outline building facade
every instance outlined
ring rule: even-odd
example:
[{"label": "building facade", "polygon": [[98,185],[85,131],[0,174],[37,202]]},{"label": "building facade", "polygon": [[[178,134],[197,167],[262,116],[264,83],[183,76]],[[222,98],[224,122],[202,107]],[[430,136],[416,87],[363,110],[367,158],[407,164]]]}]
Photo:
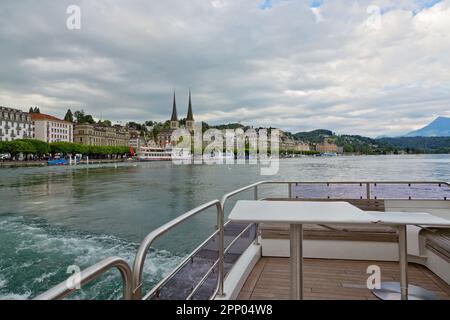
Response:
[{"label": "building facade", "polygon": [[129,144],[130,148],[131,146],[135,151],[140,149],[141,146],[145,146],[145,139],[142,135],[141,137],[141,132],[137,130],[128,128],[128,130],[130,137]]},{"label": "building facade", "polygon": [[20,139],[32,138],[33,134],[33,126],[31,118],[29,114],[20,110],[3,107],[0,107],[0,141],[10,141]]},{"label": "building facade", "polygon": [[309,151],[311,150],[309,144],[305,142],[296,140],[292,138],[287,136],[286,133],[280,130],[280,144],[279,148],[282,150],[287,151],[292,151],[296,152]]},{"label": "building facade", "polygon": [[49,143],[58,142],[73,142],[73,123],[59,119],[55,117],[49,115],[38,113],[32,113],[31,117],[33,124],[33,138],[42,141]]},{"label": "building facade", "polygon": [[74,130],[74,142],[80,144],[86,145],[101,146],[129,146],[130,134],[124,127],[116,125],[115,126],[107,127],[98,125],[82,124],[76,124]]},{"label": "building facade", "polygon": [[328,141],[324,141],[323,143],[317,143],[315,147],[316,151],[320,152],[321,153],[338,153],[338,146],[335,144]]}]

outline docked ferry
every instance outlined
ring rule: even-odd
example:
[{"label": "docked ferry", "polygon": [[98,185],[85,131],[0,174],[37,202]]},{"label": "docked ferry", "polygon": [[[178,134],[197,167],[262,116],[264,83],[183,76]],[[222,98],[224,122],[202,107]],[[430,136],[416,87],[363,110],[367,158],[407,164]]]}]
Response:
[{"label": "docked ferry", "polygon": [[150,161],[170,161],[172,158],[172,152],[169,150],[160,147],[154,146],[150,147],[141,147],[138,152],[137,157],[138,161],[143,161],[141,162]]}]

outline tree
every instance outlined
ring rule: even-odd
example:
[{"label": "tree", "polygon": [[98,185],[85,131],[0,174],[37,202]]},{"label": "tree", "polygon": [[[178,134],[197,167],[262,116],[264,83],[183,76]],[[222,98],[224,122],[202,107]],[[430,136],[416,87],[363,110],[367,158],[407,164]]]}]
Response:
[{"label": "tree", "polygon": [[95,124],[95,121],[91,115],[86,115],[83,109],[80,111],[75,111],[74,116],[76,120],[77,123],[82,124]]},{"label": "tree", "polygon": [[65,142],[56,142],[50,144],[50,149],[52,154],[60,153],[65,155],[68,154],[74,153],[75,149],[73,145],[75,145],[73,143]]},{"label": "tree", "polygon": [[84,123],[93,124],[95,124],[96,123],[92,116],[90,115],[86,115],[84,119]]},{"label": "tree", "polygon": [[48,143],[42,141],[31,139],[22,139],[17,141],[22,141],[28,143],[33,146],[34,150],[36,150],[32,153],[34,153],[39,157],[41,157],[50,153],[50,148]]},{"label": "tree", "polygon": [[6,149],[8,153],[15,157],[16,156],[22,153],[26,156],[30,154],[36,153],[36,149],[35,148],[31,143],[23,141],[18,140],[14,140],[7,143]]},{"label": "tree", "polygon": [[98,124],[105,127],[110,127],[112,126],[112,122],[109,120],[100,120],[99,119]]},{"label": "tree", "polygon": [[82,111],[75,111],[74,115],[77,123],[84,123],[84,119],[85,115],[84,110],[80,110]]},{"label": "tree", "polygon": [[73,122],[73,118],[74,120],[72,112],[69,108],[64,118],[64,120],[69,122]]},{"label": "tree", "polygon": [[344,152],[347,153],[352,153],[354,150],[352,145],[348,143],[346,143],[343,148],[344,148]]}]

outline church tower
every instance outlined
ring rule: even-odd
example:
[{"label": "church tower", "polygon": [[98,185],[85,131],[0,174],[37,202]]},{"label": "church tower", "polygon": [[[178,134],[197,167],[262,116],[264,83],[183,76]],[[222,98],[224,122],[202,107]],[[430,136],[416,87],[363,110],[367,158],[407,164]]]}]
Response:
[{"label": "church tower", "polygon": [[186,129],[187,129],[193,132],[195,123],[193,115],[191,97],[191,91],[189,91],[189,99],[188,112],[186,122]]},{"label": "church tower", "polygon": [[170,122],[170,127],[171,129],[175,129],[179,128],[179,123],[176,106],[176,99],[175,90],[174,92],[173,103],[173,107],[172,114]]}]

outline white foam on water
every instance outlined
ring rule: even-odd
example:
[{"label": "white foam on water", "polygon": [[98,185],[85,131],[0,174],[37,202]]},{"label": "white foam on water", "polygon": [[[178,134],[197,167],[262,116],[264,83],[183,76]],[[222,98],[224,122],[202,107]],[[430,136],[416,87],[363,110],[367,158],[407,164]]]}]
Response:
[{"label": "white foam on water", "polygon": [[50,273],[45,273],[38,277],[33,280],[34,282],[41,283],[45,281],[47,279],[48,279],[57,274],[57,272],[48,272]]},{"label": "white foam on water", "polygon": [[21,294],[16,294],[12,293],[4,294],[0,294],[0,300],[25,300],[30,299],[31,295],[31,292],[27,292],[29,293]]},{"label": "white foam on water", "polygon": [[[139,244],[129,242],[111,235],[100,235],[84,234],[65,230],[45,224],[42,220],[36,219],[26,220],[22,217],[9,216],[4,220],[0,222],[0,232],[7,232],[8,236],[17,239],[17,245],[13,249],[17,255],[25,256],[28,260],[18,265],[0,265],[2,272],[3,279],[0,283],[4,283],[0,288],[0,299],[26,299],[37,295],[64,280],[67,268],[72,265],[79,266],[82,270],[110,256],[118,256],[124,259],[132,266]],[[181,259],[167,251],[150,249],[144,266],[145,284],[154,284],[177,265]],[[99,297],[111,299],[120,298],[122,291],[121,278],[118,271],[110,271],[93,284],[88,286],[88,290],[81,290],[73,294],[73,299],[94,298]],[[31,274],[32,278],[31,283],[21,284],[22,288],[7,288],[8,279],[12,279],[20,273]],[[43,269],[52,264],[52,269]],[[5,288],[10,290],[5,293]]]},{"label": "white foam on water", "polygon": [[7,281],[0,273],[0,290],[4,287],[6,286],[7,282]]}]

